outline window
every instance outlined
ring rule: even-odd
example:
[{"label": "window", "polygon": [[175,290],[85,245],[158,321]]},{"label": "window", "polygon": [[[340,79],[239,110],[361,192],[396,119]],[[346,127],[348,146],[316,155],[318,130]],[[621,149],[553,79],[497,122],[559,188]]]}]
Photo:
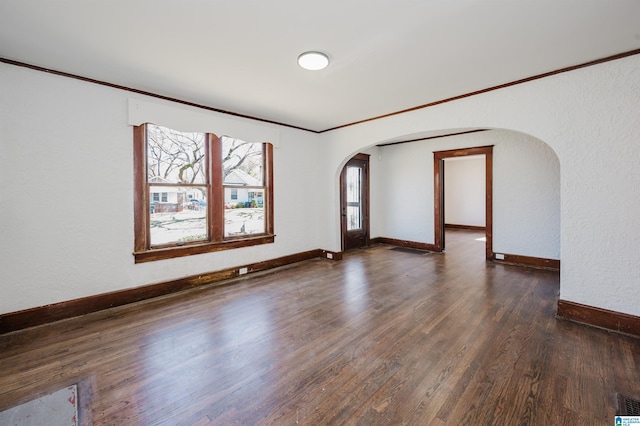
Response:
[{"label": "window", "polygon": [[272,147],[269,143],[249,143],[226,136],[218,137],[211,133],[182,132],[151,124],[134,127],[135,195],[135,241],[134,256],[137,263],[273,242]]}]

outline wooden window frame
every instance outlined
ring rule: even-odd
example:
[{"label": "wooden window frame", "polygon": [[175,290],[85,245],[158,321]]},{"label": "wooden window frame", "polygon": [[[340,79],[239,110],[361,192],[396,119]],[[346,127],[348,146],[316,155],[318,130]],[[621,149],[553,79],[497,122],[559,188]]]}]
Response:
[{"label": "wooden window frame", "polygon": [[208,183],[209,191],[207,199],[209,240],[203,241],[169,244],[159,247],[151,247],[149,226],[150,222],[149,211],[150,192],[147,180],[147,161],[146,146],[147,124],[133,127],[134,187],[134,253],[135,263],[140,263],[219,251],[257,245],[273,243],[275,239],[273,213],[273,146],[269,143],[263,143],[263,171],[265,213],[265,233],[245,236],[224,237],[224,195],[221,158],[222,150],[221,138],[212,133],[206,133],[205,146],[207,153],[207,171]]}]

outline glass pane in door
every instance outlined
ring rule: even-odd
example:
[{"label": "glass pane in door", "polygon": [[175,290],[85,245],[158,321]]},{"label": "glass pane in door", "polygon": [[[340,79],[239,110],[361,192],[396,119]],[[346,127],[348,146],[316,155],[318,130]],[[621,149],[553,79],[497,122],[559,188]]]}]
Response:
[{"label": "glass pane in door", "polygon": [[347,217],[347,231],[357,230],[362,229],[362,216],[361,212],[362,198],[362,169],[359,167],[348,166],[346,173],[346,195],[347,207],[346,211]]}]

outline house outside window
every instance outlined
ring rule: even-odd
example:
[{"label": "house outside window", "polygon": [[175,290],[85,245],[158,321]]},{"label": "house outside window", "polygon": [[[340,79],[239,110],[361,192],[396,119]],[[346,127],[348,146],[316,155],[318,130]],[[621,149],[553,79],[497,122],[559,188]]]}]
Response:
[{"label": "house outside window", "polygon": [[[219,137],[211,133],[183,132],[151,124],[145,124],[134,128],[135,192],[135,241],[134,254],[136,263],[274,242],[273,223],[272,146],[268,143],[248,143],[228,136]],[[267,201],[258,205],[247,198],[249,190]],[[235,196],[233,209],[228,202]]]}]

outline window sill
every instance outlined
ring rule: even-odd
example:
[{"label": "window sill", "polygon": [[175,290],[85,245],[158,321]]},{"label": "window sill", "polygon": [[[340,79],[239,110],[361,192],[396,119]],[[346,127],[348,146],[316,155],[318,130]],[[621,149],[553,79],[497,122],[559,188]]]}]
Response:
[{"label": "window sill", "polygon": [[152,249],[132,253],[135,259],[135,263],[141,263],[174,258],[192,255],[207,253],[244,247],[273,243],[276,235],[268,234],[261,234],[260,236],[231,240],[227,240],[220,242],[195,244]]}]

